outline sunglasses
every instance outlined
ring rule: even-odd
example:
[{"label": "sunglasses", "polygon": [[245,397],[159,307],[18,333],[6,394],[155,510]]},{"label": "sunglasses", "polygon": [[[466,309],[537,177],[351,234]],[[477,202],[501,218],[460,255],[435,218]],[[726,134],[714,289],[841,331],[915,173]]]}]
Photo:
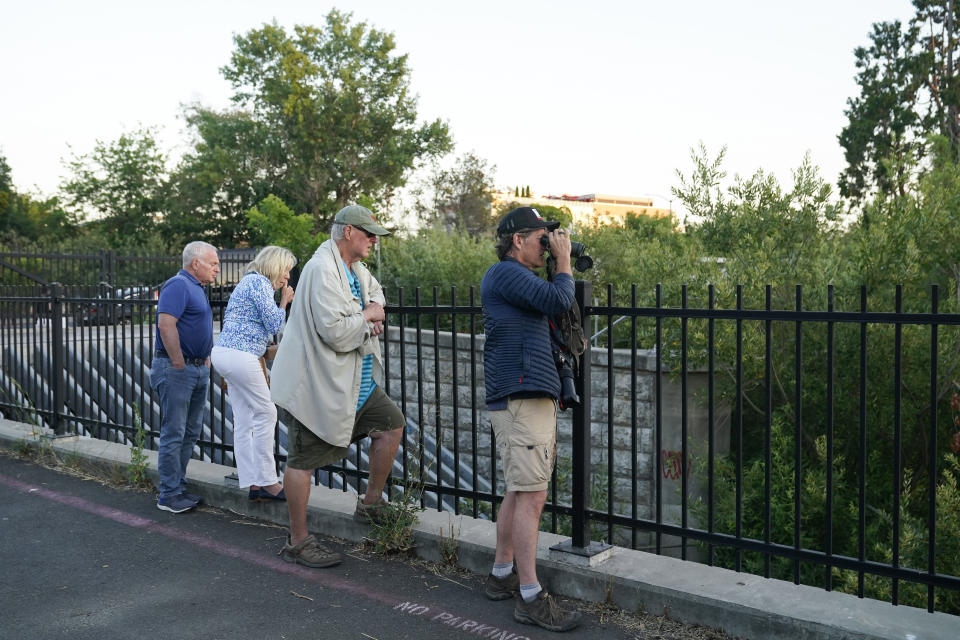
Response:
[{"label": "sunglasses", "polygon": [[368,239],[370,239],[376,236],[376,234],[368,231],[367,230],[357,226],[351,225],[353,228],[358,230],[364,233]]}]

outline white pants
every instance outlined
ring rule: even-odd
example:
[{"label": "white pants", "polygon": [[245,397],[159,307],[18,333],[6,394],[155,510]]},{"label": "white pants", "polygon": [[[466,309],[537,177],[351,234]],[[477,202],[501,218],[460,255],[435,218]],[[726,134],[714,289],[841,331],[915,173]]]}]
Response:
[{"label": "white pants", "polygon": [[233,412],[233,430],[234,454],[240,487],[256,486],[269,486],[279,482],[273,452],[275,426],[277,419],[277,409],[271,400],[270,393],[258,357],[250,353],[230,348],[215,346],[211,354],[211,361],[215,369],[227,382],[227,392]]}]

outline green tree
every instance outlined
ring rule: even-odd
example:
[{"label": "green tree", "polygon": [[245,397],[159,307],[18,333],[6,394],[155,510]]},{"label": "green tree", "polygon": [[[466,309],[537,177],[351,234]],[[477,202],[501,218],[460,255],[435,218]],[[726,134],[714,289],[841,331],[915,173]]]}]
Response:
[{"label": "green tree", "polygon": [[415,191],[417,215],[424,223],[440,225],[445,228],[462,230],[472,234],[489,233],[498,224],[492,213],[493,191],[493,174],[496,169],[470,151],[457,159],[453,167],[446,170],[435,164],[431,175]]},{"label": "green tree", "polygon": [[678,225],[677,220],[673,215],[661,217],[656,217],[644,214],[640,214],[633,212],[628,212],[624,220],[624,228],[638,232],[642,237],[651,238],[664,238],[668,239],[673,238],[680,237],[676,230]]},{"label": "green tree", "polygon": [[[794,184],[792,190],[784,191],[774,176],[759,170],[747,179],[737,176],[725,195],[721,186],[727,174],[722,167],[725,148],[712,161],[702,143],[698,151],[691,152],[695,168],[688,177],[678,172],[680,185],[672,191],[699,221],[690,231],[701,239],[707,256],[723,259],[725,272],[737,283],[758,287],[768,284],[787,286],[804,282],[822,284],[830,283],[841,265],[836,254],[839,210],[832,202],[830,187],[822,178],[807,156],[793,174]],[[791,292],[785,290],[783,304],[789,304]]]},{"label": "green tree", "polygon": [[[569,208],[564,206],[560,207],[539,203],[534,206],[540,214],[546,220],[555,221],[559,221],[562,228],[570,228],[573,224],[573,215]],[[494,228],[502,216],[515,208],[522,206],[516,201],[503,201],[495,208],[494,217]]]},{"label": "green tree", "polygon": [[281,199],[271,194],[247,212],[252,246],[278,245],[287,248],[293,252],[301,265],[313,254],[316,249],[328,236],[322,232],[312,233],[313,219],[309,214],[296,215]]},{"label": "green tree", "polygon": [[457,300],[460,305],[469,304],[469,287],[476,287],[475,304],[479,304],[479,285],[485,271],[497,260],[493,240],[461,231],[448,232],[435,227],[421,230],[415,237],[401,239],[390,236],[384,239],[381,249],[381,265],[380,279],[384,286],[388,302],[397,303],[400,288],[404,288],[404,304],[412,304],[417,286],[422,289],[422,300],[426,303],[432,301],[433,286],[438,286],[438,301],[449,303],[453,285],[457,288]]},{"label": "green tree", "polygon": [[[930,328],[911,325],[900,326],[901,352],[894,352],[896,326],[886,324],[867,324],[865,334],[869,365],[865,397],[860,392],[860,325],[837,322],[829,344],[825,323],[744,321],[715,323],[716,398],[742,399],[743,411],[733,419],[742,426],[742,459],[717,464],[715,530],[731,534],[735,529],[736,463],[743,469],[742,531],[747,537],[762,538],[766,534],[763,513],[764,473],[771,472],[772,523],[771,540],[791,545],[794,525],[799,524],[802,546],[818,548],[826,534],[826,473],[832,473],[834,554],[857,555],[856,539],[843,540],[837,533],[856,529],[859,501],[857,464],[862,447],[859,430],[861,406],[866,423],[866,487],[868,560],[889,561],[892,536],[889,521],[896,489],[903,493],[901,549],[913,554],[926,517],[927,486],[910,478],[927,478],[931,465],[941,465],[954,429],[947,397],[960,370],[960,335],[945,330],[938,341],[936,403],[930,407]],[[736,285],[742,285],[744,309],[764,308],[768,284],[772,310],[801,308],[808,310],[858,311],[862,292],[871,311],[895,309],[895,285],[902,285],[901,305],[904,312],[930,312],[930,283],[941,285],[939,311],[952,312],[958,308],[957,217],[960,212],[960,174],[947,138],[932,138],[928,171],[905,181],[902,196],[877,193],[864,208],[862,217],[848,229],[840,229],[828,189],[807,159],[794,174],[793,188],[785,189],[761,170],[726,187],[721,161],[694,153],[695,169],[674,192],[701,221],[688,232],[721,267],[708,274],[721,308],[734,308]],[[705,324],[695,319],[688,322],[688,356],[700,365],[706,342]],[[678,322],[663,321],[668,367],[677,367]],[[946,510],[945,520],[957,519],[955,491],[938,491],[938,509]],[[801,563],[800,580],[815,583],[825,579],[822,567]],[[697,305],[696,274],[695,265],[677,265],[691,285],[690,304]],[[792,562],[775,560],[772,567],[774,577],[793,578]],[[802,498],[801,522],[795,524],[791,507],[799,489]],[[763,565],[763,557],[745,553],[745,566],[752,571]],[[848,587],[857,581],[835,569],[833,584]],[[833,458],[825,455],[827,424],[833,424]],[[823,361],[830,346],[836,365],[829,379]],[[792,459],[801,458],[801,485],[795,488]],[[899,417],[903,437],[898,444],[892,437],[893,416]],[[894,404],[894,373],[899,363],[900,406]],[[772,467],[765,469],[764,439],[770,440]],[[891,460],[902,460],[903,476],[893,477]],[[938,433],[930,434],[931,409],[938,414]],[[930,460],[931,437],[936,438],[937,459]],[[770,360],[766,359],[766,330],[770,330]],[[720,553],[720,563],[732,562],[733,555]],[[825,404],[828,387],[833,393],[833,406]]]},{"label": "green tree", "polygon": [[65,205],[71,213],[90,220],[93,226],[102,228],[107,238],[118,243],[137,243],[155,229],[166,204],[167,192],[167,179],[166,156],[158,147],[153,128],[143,128],[123,135],[115,141],[108,143],[97,141],[92,152],[82,155],[75,155],[65,163],[70,174],[61,185]]},{"label": "green tree", "polygon": [[184,117],[193,136],[193,148],[184,155],[172,176],[168,212],[162,224],[164,234],[180,243],[202,237],[218,246],[235,246],[252,242],[247,229],[247,211],[272,193],[283,193],[283,163],[279,143],[262,124],[243,111],[219,113],[198,105],[185,108]]},{"label": "green tree", "polygon": [[17,191],[12,180],[12,171],[5,157],[0,154],[0,240],[7,243],[20,244],[42,241],[47,242],[55,242],[72,236],[76,229],[76,221],[60,207],[57,198],[37,198]]},{"label": "green tree", "polygon": [[848,165],[839,178],[840,194],[861,201],[875,191],[903,196],[912,167],[922,168],[929,150],[928,135],[940,134],[949,140],[955,163],[960,157],[960,40],[957,31],[957,20],[960,16],[960,4],[953,0],[914,0],[915,16],[904,26],[899,21],[874,23],[869,45],[855,50],[859,95],[849,99],[845,114],[849,121],[838,136]]},{"label": "green tree", "polygon": [[[235,49],[228,64],[220,70],[234,88],[233,100],[242,114],[220,114],[220,118],[244,118],[250,127],[236,127],[235,138],[220,140],[197,153],[243,154],[242,149],[261,150],[257,160],[267,166],[266,177],[273,182],[270,190],[294,208],[311,214],[323,226],[336,210],[366,194],[380,201],[388,198],[420,160],[444,154],[451,146],[447,125],[439,120],[417,125],[416,96],[409,91],[409,69],[406,55],[395,55],[394,35],[371,28],[365,22],[351,23],[351,15],[334,10],[327,15],[325,27],[296,26],[291,35],[274,22],[235,37]],[[260,187],[249,185],[250,191],[263,192]]]},{"label": "green tree", "polygon": [[26,221],[16,215],[15,202],[16,195],[12,182],[11,169],[5,157],[0,154],[0,228],[6,234],[24,235],[24,225]]}]

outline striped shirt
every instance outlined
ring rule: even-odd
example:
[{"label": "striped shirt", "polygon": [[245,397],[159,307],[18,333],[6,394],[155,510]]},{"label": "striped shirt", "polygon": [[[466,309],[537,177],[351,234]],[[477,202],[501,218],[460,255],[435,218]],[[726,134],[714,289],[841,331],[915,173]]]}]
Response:
[{"label": "striped shirt", "polygon": [[[365,403],[373,391],[376,385],[373,379],[372,373],[373,355],[369,354],[362,358],[362,373],[360,391],[357,406],[358,411]],[[350,268],[344,263],[345,272],[346,271],[352,294],[358,299],[362,307],[365,306],[363,300],[359,280]]]}]

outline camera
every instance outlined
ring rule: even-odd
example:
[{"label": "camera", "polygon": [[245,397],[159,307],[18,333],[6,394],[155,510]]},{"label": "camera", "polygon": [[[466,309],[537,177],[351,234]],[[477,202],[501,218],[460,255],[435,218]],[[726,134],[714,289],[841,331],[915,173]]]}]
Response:
[{"label": "camera", "polygon": [[[583,243],[571,240],[571,258],[574,259],[573,268],[580,272],[584,272],[593,266],[593,259],[585,253],[586,248]],[[545,233],[540,238],[540,243],[543,249],[548,250],[550,249],[549,239]]]},{"label": "camera", "polygon": [[580,404],[580,399],[576,391],[574,376],[574,364],[572,355],[568,352],[554,349],[553,353],[555,362],[560,379],[561,384],[560,405],[563,410]]}]

